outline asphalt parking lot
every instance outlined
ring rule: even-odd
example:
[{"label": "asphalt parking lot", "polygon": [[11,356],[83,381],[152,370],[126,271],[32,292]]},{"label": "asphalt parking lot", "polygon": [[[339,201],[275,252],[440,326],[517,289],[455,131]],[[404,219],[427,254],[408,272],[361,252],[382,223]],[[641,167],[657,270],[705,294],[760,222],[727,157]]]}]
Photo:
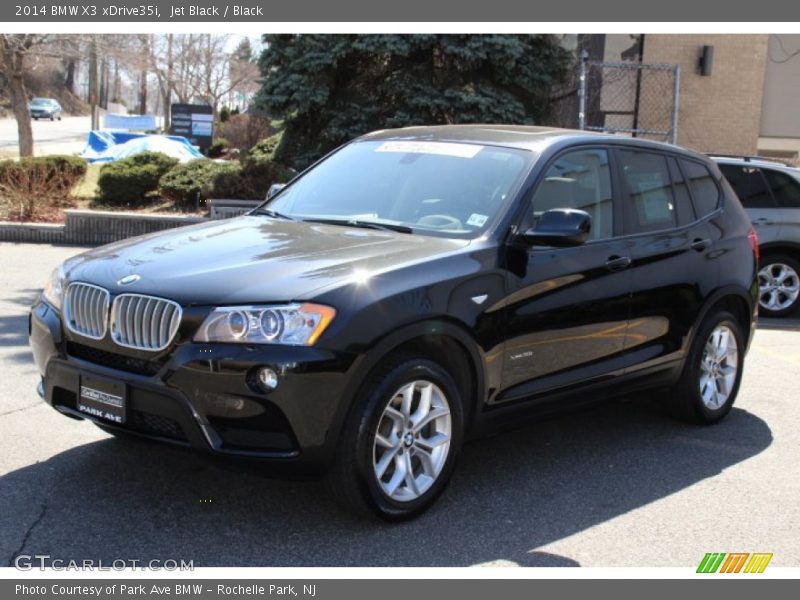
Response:
[{"label": "asphalt parking lot", "polygon": [[275,481],[253,471],[232,470],[188,452],[147,442],[115,440],[88,423],[66,419],[40,401],[35,391],[38,376],[27,346],[27,311],[54,265],[82,248],[0,243],[0,507],[0,565],[8,565],[16,554],[44,554],[63,559],[193,559],[195,566],[462,566],[490,564],[508,566],[696,566],[706,552],[772,552],[772,566],[800,566],[800,321],[762,322],[752,345],[737,405],[725,421],[713,427],[693,427],[670,420],[651,397],[632,398],[576,414],[553,418],[504,435],[468,444],[449,489],[432,510],[413,522],[395,526],[355,520],[329,503],[320,483]]}]

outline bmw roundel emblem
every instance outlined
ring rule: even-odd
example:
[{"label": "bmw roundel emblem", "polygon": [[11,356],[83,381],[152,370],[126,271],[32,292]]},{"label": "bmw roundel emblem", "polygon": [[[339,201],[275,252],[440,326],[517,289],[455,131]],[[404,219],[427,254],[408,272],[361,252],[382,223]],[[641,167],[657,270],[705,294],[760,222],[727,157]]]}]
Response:
[{"label": "bmw roundel emblem", "polygon": [[118,285],[127,285],[135,282],[141,279],[140,275],[136,274],[132,274],[124,277],[117,281]]}]

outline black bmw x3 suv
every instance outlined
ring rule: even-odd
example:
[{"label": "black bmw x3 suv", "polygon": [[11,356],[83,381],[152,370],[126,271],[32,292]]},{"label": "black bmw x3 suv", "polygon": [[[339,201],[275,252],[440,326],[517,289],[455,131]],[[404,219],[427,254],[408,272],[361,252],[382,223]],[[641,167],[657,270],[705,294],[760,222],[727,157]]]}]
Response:
[{"label": "black bmw x3 suv", "polygon": [[218,454],[257,459],[285,472],[324,474],[335,497],[347,506],[392,520],[411,517],[431,505],[447,484],[463,441],[518,421],[524,416],[592,400],[614,393],[668,387],[665,399],[679,417],[710,424],[726,416],[736,397],[758,307],[757,240],[745,212],[715,164],[702,155],[655,142],[547,128],[478,125],[410,128],[374,132],[348,143],[312,166],[249,215],[125,240],[73,257],[57,268],[31,312],[30,341],[42,378],[40,393],[58,412],[87,420],[114,434],[133,433]]}]

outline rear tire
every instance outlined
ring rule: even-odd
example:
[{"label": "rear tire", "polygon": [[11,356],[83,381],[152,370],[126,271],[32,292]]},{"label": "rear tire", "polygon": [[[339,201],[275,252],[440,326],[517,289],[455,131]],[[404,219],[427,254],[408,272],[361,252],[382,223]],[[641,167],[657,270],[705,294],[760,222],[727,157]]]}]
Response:
[{"label": "rear tire", "polygon": [[760,262],[759,271],[759,310],[761,316],[769,318],[780,318],[787,317],[796,312],[800,306],[800,262],[792,256],[785,254],[778,253],[774,254],[766,254]]},{"label": "rear tire", "polygon": [[702,424],[710,424],[719,421],[729,413],[737,396],[741,381],[745,346],[741,325],[732,314],[726,311],[719,311],[708,316],[701,325],[695,337],[678,383],[669,393],[668,404],[674,416],[685,421]]},{"label": "rear tire", "polygon": [[374,515],[389,521],[400,521],[414,517],[430,507],[444,490],[452,473],[462,440],[464,409],[458,387],[450,374],[438,364],[422,356],[398,355],[378,367],[368,379],[355,403],[344,428],[333,466],[326,476],[326,485],[333,498],[344,508],[359,515]]}]

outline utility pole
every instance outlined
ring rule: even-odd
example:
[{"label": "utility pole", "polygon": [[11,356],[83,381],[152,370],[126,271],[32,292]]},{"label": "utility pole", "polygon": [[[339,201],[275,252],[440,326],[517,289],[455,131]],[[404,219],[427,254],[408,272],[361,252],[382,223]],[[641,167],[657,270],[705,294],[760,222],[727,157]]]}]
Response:
[{"label": "utility pole", "polygon": [[89,69],[89,81],[88,92],[91,115],[91,129],[95,130],[99,128],[98,110],[98,75],[97,52],[96,38],[93,37],[90,44]]}]

